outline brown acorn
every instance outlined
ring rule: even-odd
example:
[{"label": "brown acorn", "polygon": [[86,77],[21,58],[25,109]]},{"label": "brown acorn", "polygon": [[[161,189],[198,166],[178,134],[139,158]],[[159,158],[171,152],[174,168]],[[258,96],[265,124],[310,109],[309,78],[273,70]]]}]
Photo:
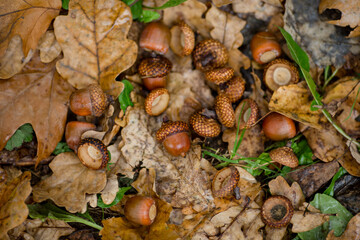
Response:
[{"label": "brown acorn", "polygon": [[220,95],[218,95],[215,100],[215,110],[221,124],[222,124],[226,127],[230,128],[234,126],[235,122],[235,113],[232,107],[231,101],[224,95],[222,94]]},{"label": "brown acorn", "polygon": [[274,141],[279,141],[289,139],[295,137],[296,133],[296,128],[295,124],[293,120],[281,114],[274,112],[273,112],[268,115],[267,115],[263,121],[262,127],[264,132],[265,136]]},{"label": "brown acorn", "polygon": [[108,162],[110,158],[107,148],[102,141],[94,138],[85,138],[80,141],[78,149],[78,156],[82,164],[91,169],[97,170],[100,169],[104,168]]},{"label": "brown acorn", "polygon": [[191,145],[189,134],[189,127],[187,123],[180,121],[168,121],[163,123],[161,127],[156,133],[156,139],[160,142],[162,142],[165,148],[171,155],[176,156],[180,156],[184,157],[189,150]]},{"label": "brown acorn", "polygon": [[193,130],[199,135],[205,137],[215,137],[219,135],[221,131],[221,127],[215,119],[211,118],[208,117],[203,114],[205,110],[203,108],[201,111],[193,113],[190,117],[189,119],[189,123]]},{"label": "brown acorn", "polygon": [[222,83],[226,82],[231,79],[234,75],[234,69],[233,69],[230,67],[226,67],[222,68],[219,68],[207,71],[206,73],[205,71],[205,77],[208,81],[213,82],[218,85]]},{"label": "brown acorn", "polygon": [[72,93],[70,97],[70,107],[71,111],[80,116],[86,116],[91,115],[97,117],[101,116],[107,108],[110,102],[111,96],[104,93],[99,85],[95,84],[91,84],[86,88],[78,90]]},{"label": "brown acorn", "polygon": [[81,135],[85,132],[89,130],[93,130],[97,127],[94,124],[86,122],[74,121],[72,121],[67,123],[65,131],[65,136],[66,142],[69,147],[76,152],[79,144],[81,140]]},{"label": "brown acorn", "polygon": [[279,87],[291,84],[296,84],[299,80],[299,73],[296,66],[290,62],[284,59],[279,58],[274,60],[267,64],[267,65],[264,70],[263,79],[266,85],[270,90],[274,91],[278,89]]},{"label": "brown acorn", "polygon": [[236,126],[237,128],[239,125],[239,129],[249,128],[253,126],[256,122],[258,118],[259,114],[259,110],[257,105],[255,101],[251,99],[243,99],[245,100],[241,101],[235,110],[235,114]]},{"label": "brown acorn", "polygon": [[269,155],[272,161],[274,161],[288,167],[293,168],[297,167],[299,163],[297,156],[294,153],[291,147],[281,147],[271,150],[269,153]]},{"label": "brown acorn", "polygon": [[125,204],[124,209],[124,214],[127,219],[134,223],[146,226],[151,225],[154,221],[156,217],[157,213],[157,209],[155,200],[154,199],[150,197],[140,196],[135,196],[133,197],[128,199]]},{"label": "brown acorn", "polygon": [[180,21],[178,25],[173,26],[170,31],[171,32],[171,36],[170,47],[173,51],[176,54],[180,56],[186,56],[191,54],[194,48],[195,44],[195,35],[192,29],[184,21]]},{"label": "brown acorn", "polygon": [[281,228],[287,226],[291,220],[292,217],[294,213],[294,209],[292,204],[290,200],[284,196],[276,195],[267,199],[264,203],[261,209],[261,217],[263,222],[268,226],[272,228]]},{"label": "brown acorn", "polygon": [[142,32],[140,37],[139,42],[140,47],[147,51],[154,51],[160,54],[166,54],[169,48],[170,37],[170,33],[169,28],[160,22],[152,22],[148,24],[147,24]]},{"label": "brown acorn", "polygon": [[239,181],[240,175],[238,171],[234,166],[230,166],[222,169],[217,172],[212,182],[212,192],[214,197],[225,197],[232,194]]},{"label": "brown acorn", "polygon": [[208,71],[215,68],[223,67],[228,62],[229,56],[228,52],[224,45],[218,41],[213,39],[210,39],[199,42],[196,46],[193,52],[193,57],[196,68],[203,71]]},{"label": "brown acorn", "polygon": [[229,81],[220,85],[219,86],[219,93],[222,93],[226,95],[230,100],[233,103],[241,99],[245,90],[245,82],[242,77],[238,76],[235,76]]},{"label": "brown acorn", "polygon": [[146,98],[144,103],[145,107],[145,111],[151,116],[157,116],[164,112],[166,109],[168,105],[170,97],[168,92],[167,89],[163,88],[157,88],[159,89],[152,90]]},{"label": "brown acorn", "polygon": [[269,62],[273,60],[281,55],[281,47],[279,43],[277,42],[275,37],[272,33],[266,32],[260,32],[256,34],[255,34],[252,39],[250,43],[251,52],[254,59],[257,63],[264,64]]},{"label": "brown acorn", "polygon": [[142,79],[145,86],[148,90],[152,90],[158,88],[167,86],[166,85],[166,77],[170,71],[172,67],[172,63],[166,58],[162,56],[158,56],[156,57],[146,58],[141,61],[138,68],[139,73]]}]

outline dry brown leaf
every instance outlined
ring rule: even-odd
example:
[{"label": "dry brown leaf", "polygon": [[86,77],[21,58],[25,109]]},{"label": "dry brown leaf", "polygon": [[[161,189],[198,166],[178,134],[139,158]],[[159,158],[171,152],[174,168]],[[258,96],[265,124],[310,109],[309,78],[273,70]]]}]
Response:
[{"label": "dry brown leaf", "polygon": [[41,38],[39,41],[39,44],[38,48],[40,51],[40,58],[43,63],[49,63],[53,61],[54,59],[58,57],[61,52],[61,48],[55,37],[54,31],[50,30],[48,30]]},{"label": "dry brown leaf", "polygon": [[102,240],[112,240],[116,239],[121,240],[140,240],[144,239],[140,236],[139,227],[135,226],[125,218],[110,218],[102,221],[103,227],[99,234],[102,236]]},{"label": "dry brown leaf", "polygon": [[311,99],[311,95],[309,91],[305,88],[299,85],[289,85],[278,88],[273,94],[269,103],[269,109],[272,111],[278,112],[292,119],[300,122],[308,126],[320,129],[322,128],[321,122],[322,123],[326,120],[323,120],[323,116],[320,111],[310,111]]},{"label": "dry brown leaf", "polygon": [[65,236],[70,234],[75,231],[70,225],[63,221],[54,219],[46,219],[43,223],[43,221],[39,219],[35,219],[31,220],[27,218],[24,223],[14,229],[9,232],[11,239],[26,239],[30,240],[37,239],[47,239],[58,240],[61,236]]},{"label": "dry brown leaf", "polygon": [[347,225],[346,229],[345,230],[341,236],[337,237],[334,234],[334,230],[331,231],[327,236],[326,240],[346,240],[350,239],[355,240],[360,240],[360,212],[353,217],[351,219]]},{"label": "dry brown leaf", "polygon": [[66,16],[61,16],[57,17],[54,23],[55,35],[64,53],[64,58],[58,62],[56,67],[60,74],[72,84],[75,88],[83,88],[93,83],[98,83],[104,91],[117,97],[122,90],[123,86],[120,82],[115,81],[116,76],[133,65],[137,57],[137,46],[135,42],[126,38],[132,22],[132,17],[130,9],[125,3],[116,0],[86,1],[69,1],[69,14]]},{"label": "dry brown leaf", "polygon": [[23,58],[31,57],[37,46],[39,39],[46,31],[52,20],[59,14],[62,4],[60,0],[31,0],[27,1],[21,0],[5,0],[0,2],[0,22],[2,23],[0,26],[0,63],[6,63],[6,66],[1,65],[0,72],[0,78],[9,78],[20,72],[23,65]]},{"label": "dry brown leaf", "polygon": [[341,0],[321,0],[319,6],[319,13],[321,14],[328,9],[329,10],[336,10],[340,11],[340,18],[335,20],[330,19],[326,22],[333,24],[344,27],[351,26],[349,27],[353,29],[350,33],[348,37],[353,37],[360,36],[360,4],[356,1],[345,1],[345,2]]},{"label": "dry brown leaf", "polygon": [[329,216],[325,214],[321,214],[313,212],[309,212],[299,211],[294,211],[294,214],[290,222],[291,222],[293,226],[292,228],[292,232],[297,233],[301,232],[305,232],[315,228],[316,227],[320,226],[324,223],[328,221],[329,221]]},{"label": "dry brown leaf", "polygon": [[10,239],[7,234],[10,229],[14,228],[22,223],[27,218],[28,214],[28,209],[25,203],[25,201],[30,194],[32,189],[30,185],[31,173],[27,171],[22,174],[16,169],[10,168],[4,169],[6,170],[0,168],[0,178],[3,182],[0,182],[0,239]]},{"label": "dry brown leaf", "polygon": [[252,91],[252,93],[249,98],[253,99],[257,104],[259,109],[260,115],[260,116],[264,116],[269,112],[268,105],[269,105],[268,101],[264,98],[266,95],[265,91],[261,89],[261,81],[259,77],[254,73],[256,72],[251,72],[251,74],[254,80],[254,84],[251,85]]},{"label": "dry brown leaf", "polygon": [[6,143],[18,128],[25,123],[30,123],[35,131],[38,143],[37,152],[37,164],[52,153],[56,146],[63,136],[68,108],[66,104],[72,91],[72,87],[56,72],[55,65],[55,61],[48,64],[42,63],[38,54],[35,55],[29,63],[25,66],[21,72],[10,79],[1,81],[0,84],[0,116],[1,120],[0,129],[0,149],[4,148]]},{"label": "dry brown leaf", "polygon": [[[266,20],[270,17],[282,11],[283,9],[282,5],[281,5],[280,1],[276,0],[271,1],[265,0],[235,0],[231,2],[233,7],[234,12],[239,13],[255,14],[255,17],[259,19]],[[222,1],[224,0],[219,0]]]},{"label": "dry brown leaf", "polygon": [[47,199],[51,199],[57,205],[65,208],[70,212],[85,212],[87,208],[87,202],[85,198],[86,194],[91,194],[98,193],[105,188],[106,180],[106,175],[105,170],[93,170],[84,166],[73,152],[66,152],[58,155],[49,165],[53,172],[51,176],[43,180],[34,186],[33,193],[34,201],[41,202]]}]

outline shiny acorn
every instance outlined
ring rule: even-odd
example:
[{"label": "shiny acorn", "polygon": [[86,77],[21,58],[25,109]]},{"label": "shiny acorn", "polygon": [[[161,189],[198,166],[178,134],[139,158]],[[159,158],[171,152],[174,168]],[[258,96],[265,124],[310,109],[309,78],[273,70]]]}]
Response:
[{"label": "shiny acorn", "polygon": [[140,47],[147,51],[153,51],[160,54],[164,54],[168,52],[170,40],[170,32],[169,28],[160,22],[152,22],[148,24],[147,24],[143,30],[140,37],[139,43]]},{"label": "shiny acorn", "polygon": [[67,123],[65,130],[65,136],[66,142],[69,147],[76,152],[79,144],[81,140],[81,135],[85,132],[89,130],[93,130],[97,128],[94,124],[86,122],[74,121],[72,121]]},{"label": "shiny acorn", "polygon": [[263,131],[265,135],[265,136],[274,141],[280,141],[288,139],[295,137],[296,133],[296,128],[295,124],[293,120],[281,114],[274,112],[273,112],[264,118],[262,125]]},{"label": "shiny acorn", "polygon": [[260,32],[256,34],[255,34],[252,39],[250,43],[250,48],[254,59],[257,63],[262,64],[268,63],[281,55],[281,48],[280,44],[276,41],[276,39],[274,35],[268,32]]},{"label": "shiny acorn", "polygon": [[157,209],[155,200],[154,199],[150,197],[140,196],[135,196],[133,197],[128,199],[125,204],[124,209],[124,214],[127,219],[134,223],[142,225],[147,226],[151,225],[154,221],[156,217],[157,213]]},{"label": "shiny acorn", "polygon": [[150,91],[157,88],[162,88],[166,86],[166,78],[170,71],[172,67],[172,63],[166,58],[162,56],[158,56],[156,57],[146,58],[141,61],[139,65],[138,70],[143,82],[145,87]]}]

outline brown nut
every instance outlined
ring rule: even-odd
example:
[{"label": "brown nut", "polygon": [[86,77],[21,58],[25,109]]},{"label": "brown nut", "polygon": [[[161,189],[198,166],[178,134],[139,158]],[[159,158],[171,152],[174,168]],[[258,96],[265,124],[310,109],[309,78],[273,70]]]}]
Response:
[{"label": "brown nut", "polygon": [[81,140],[81,135],[85,132],[89,130],[93,130],[97,127],[94,124],[86,122],[74,121],[72,121],[67,123],[65,131],[65,136],[66,142],[69,147],[76,152],[79,144]]},{"label": "brown nut", "polygon": [[242,77],[236,76],[229,81],[220,85],[219,86],[219,93],[222,93],[226,95],[230,100],[233,103],[241,99],[245,90],[245,82]]},{"label": "brown nut", "polygon": [[299,163],[297,156],[294,153],[292,149],[293,148],[285,147],[279,147],[281,148],[274,149],[269,152],[269,155],[272,161],[274,161],[288,167],[293,168],[297,167]]},{"label": "brown nut", "polygon": [[143,31],[142,31],[139,42],[140,47],[146,50],[147,51],[154,51],[160,54],[164,54],[168,51],[169,47],[170,37],[170,33],[169,28],[160,22],[152,22],[148,24],[147,24]]},{"label": "brown nut", "polygon": [[142,80],[144,85],[146,89],[150,90],[150,91],[155,89],[158,88],[162,88],[166,87],[166,81],[167,77],[165,76],[166,77],[161,77],[147,78],[143,78]]},{"label": "brown nut", "polygon": [[71,94],[70,99],[70,107],[71,111],[77,115],[82,116],[86,116],[90,115],[98,117],[102,115],[105,111],[109,105],[110,101],[109,102],[110,97],[104,93],[99,85],[95,84],[91,84],[86,88],[77,90]]},{"label": "brown nut", "polygon": [[267,115],[263,121],[262,127],[264,132],[265,136],[274,141],[279,141],[289,139],[295,137],[296,133],[296,128],[295,124],[293,120],[281,114],[274,112],[273,112],[268,115]]},{"label": "brown nut", "polygon": [[222,95],[218,95],[215,100],[215,110],[221,124],[222,124],[226,127],[231,128],[234,126],[235,122],[235,113],[232,107],[231,101],[224,95],[220,94]]},{"label": "brown nut", "polygon": [[124,214],[127,219],[135,223],[146,226],[151,225],[154,221],[156,217],[157,213],[157,209],[155,200],[154,199],[150,197],[140,196],[135,196],[133,197],[128,199],[125,204],[124,209]]},{"label": "brown nut", "polygon": [[193,130],[199,135],[205,137],[215,137],[219,135],[221,131],[221,127],[215,119],[207,117],[208,116],[203,115],[203,114],[205,110],[203,109],[202,111],[196,112],[191,115],[189,119],[189,123]]},{"label": "brown nut", "polygon": [[299,80],[299,73],[296,66],[290,62],[284,59],[276,59],[267,64],[267,65],[264,70],[263,78],[265,83],[269,89],[273,91],[277,90],[280,86],[283,86],[297,83]]},{"label": "brown nut", "polygon": [[208,71],[212,69],[217,68],[224,66],[228,62],[229,56],[228,52],[224,45],[219,42],[219,41],[213,39],[210,39],[199,42],[196,46],[193,52],[193,57],[196,68],[203,71]]},{"label": "brown nut", "polygon": [[170,97],[168,92],[167,89],[163,88],[157,88],[159,89],[152,90],[146,98],[145,101],[145,110],[149,115],[153,116],[157,116],[164,112],[166,109],[168,105]]},{"label": "brown nut", "polygon": [[194,48],[195,44],[195,35],[192,29],[184,21],[180,21],[178,25],[173,26],[170,31],[171,32],[171,36],[170,47],[173,51],[176,54],[180,56],[186,56],[191,54]]},{"label": "brown nut", "polygon": [[91,169],[97,170],[100,169],[104,168],[108,162],[110,158],[109,153],[106,146],[103,143],[103,142],[97,139],[93,138],[86,138],[81,140],[79,144],[78,151],[78,156],[82,164]]},{"label": "brown nut", "polygon": [[139,74],[140,74],[142,78],[152,78],[163,77],[167,75],[170,71],[172,67],[172,63],[166,58],[162,56],[158,56],[156,57],[146,58],[141,61],[138,68]]},{"label": "brown nut", "polygon": [[212,192],[214,197],[225,197],[232,194],[239,181],[240,175],[238,171],[235,167],[231,166],[230,167],[224,168],[218,171],[215,176],[212,182]]},{"label": "brown nut", "polygon": [[162,124],[161,128],[157,131],[156,135],[156,139],[160,142],[162,142],[165,148],[171,155],[176,156],[181,156],[185,157],[186,153],[189,151],[191,144],[189,133],[189,127],[187,123],[180,121],[167,121]]},{"label": "brown nut", "polygon": [[259,112],[258,106],[257,105],[255,101],[251,99],[244,99],[244,100],[240,102],[235,111],[236,128],[237,127],[239,126],[239,129],[249,128],[253,126],[256,122],[258,118]]},{"label": "brown nut", "polygon": [[279,43],[275,39],[274,35],[268,32],[260,32],[256,34],[255,34],[252,39],[250,43],[250,47],[251,49],[252,55],[255,61],[261,64],[264,64],[269,62],[273,60],[281,55],[281,47]]},{"label": "brown nut", "polygon": [[294,209],[292,204],[290,200],[288,198],[278,195],[280,196],[273,196],[267,199],[264,203],[261,209],[261,217],[263,222],[267,225],[272,228],[279,228],[287,226],[291,219],[294,213]]},{"label": "brown nut", "polygon": [[218,85],[225,82],[229,81],[234,75],[234,69],[233,69],[230,67],[226,67],[222,68],[219,68],[215,69],[205,72],[205,76],[208,81],[213,82]]}]

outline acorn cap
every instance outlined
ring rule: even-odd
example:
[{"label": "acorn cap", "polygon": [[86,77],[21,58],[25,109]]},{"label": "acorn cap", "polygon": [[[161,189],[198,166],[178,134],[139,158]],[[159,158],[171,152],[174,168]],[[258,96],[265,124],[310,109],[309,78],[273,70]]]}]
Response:
[{"label": "acorn cap", "polygon": [[292,149],[293,148],[285,147],[279,147],[281,148],[274,149],[271,151],[270,151],[269,155],[271,159],[272,160],[281,164],[288,167],[293,168],[297,167],[299,163],[297,156],[294,153]]},{"label": "acorn cap", "polygon": [[299,80],[299,74],[298,70],[296,66],[290,62],[284,59],[275,59],[266,65],[263,76],[264,81],[268,88],[273,91],[277,90],[280,86],[283,86],[297,83]]},{"label": "acorn cap", "polygon": [[110,158],[109,153],[106,146],[105,146],[103,142],[98,139],[92,138],[85,138],[80,141],[78,149],[78,156],[83,165],[84,165],[89,168],[96,170],[104,168],[108,162]]},{"label": "acorn cap", "polygon": [[157,141],[162,142],[170,135],[182,132],[189,132],[189,127],[187,123],[182,121],[166,121],[168,122],[163,122],[161,127],[160,128],[156,133],[156,137]]},{"label": "acorn cap", "polygon": [[193,57],[196,68],[203,71],[207,71],[212,69],[217,68],[224,66],[228,62],[229,58],[229,55],[227,50],[223,44],[216,40],[212,39],[208,39],[202,41],[197,44],[194,51],[193,52]]},{"label": "acorn cap", "polygon": [[226,67],[222,68],[219,68],[207,71],[206,73],[205,71],[205,76],[208,81],[213,82],[218,85],[222,83],[226,82],[231,79],[234,75],[234,69],[233,69],[230,67]]},{"label": "acorn cap", "polygon": [[215,137],[219,135],[221,131],[221,127],[217,122],[215,119],[209,118],[201,114],[204,112],[204,108],[203,110],[194,113],[190,116],[189,121],[190,125],[195,132],[199,135],[205,137]]},{"label": "acorn cap", "polygon": [[215,110],[220,122],[226,127],[230,128],[234,126],[235,122],[235,113],[232,107],[231,101],[225,96],[225,95],[221,94],[217,96],[215,100]]},{"label": "acorn cap", "polygon": [[192,29],[184,21],[180,21],[178,25],[173,26],[170,31],[171,31],[171,36],[170,47],[173,51],[176,54],[180,56],[186,56],[191,54],[194,48],[195,44],[195,35]]},{"label": "acorn cap", "polygon": [[144,105],[145,105],[145,110],[149,115],[153,116],[157,116],[164,112],[166,109],[168,105],[170,97],[168,92],[167,89],[163,88],[159,88],[151,91],[147,97],[146,97]]},{"label": "acorn cap", "polygon": [[212,182],[212,192],[214,197],[225,197],[232,194],[233,191],[237,185],[240,177],[240,175],[238,171],[234,166],[230,166],[222,169],[217,172]]},{"label": "acorn cap", "polygon": [[219,88],[219,93],[224,93],[230,100],[233,103],[241,99],[245,90],[245,82],[242,77],[238,76],[235,76],[229,81],[220,85]]},{"label": "acorn cap", "polygon": [[106,109],[108,107],[109,103],[107,95],[106,95],[98,84],[92,84],[88,86],[88,89],[90,93],[90,98],[92,106],[92,115],[98,117],[102,115]]},{"label": "acorn cap", "polygon": [[[258,118],[259,110],[257,105],[255,101],[251,99],[244,99],[244,100],[240,102],[235,111],[236,128],[238,125],[240,129],[249,128],[255,124]],[[240,126],[239,124],[240,121]]]},{"label": "acorn cap", "polygon": [[294,209],[292,204],[290,200],[288,198],[278,195],[280,196],[273,196],[267,199],[264,203],[261,209],[261,217],[263,222],[267,225],[272,228],[279,228],[284,227],[290,222],[292,217],[294,213]]},{"label": "acorn cap", "polygon": [[172,67],[172,63],[166,58],[162,56],[158,56],[156,57],[146,58],[142,60],[138,68],[139,74],[143,77],[141,78],[154,77],[162,77],[167,75],[170,71]]}]

